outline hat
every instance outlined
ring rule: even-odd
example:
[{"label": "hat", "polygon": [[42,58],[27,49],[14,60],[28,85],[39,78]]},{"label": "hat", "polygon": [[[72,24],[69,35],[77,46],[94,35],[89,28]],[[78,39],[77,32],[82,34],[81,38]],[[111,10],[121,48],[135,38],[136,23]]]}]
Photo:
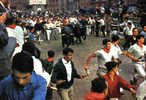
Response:
[{"label": "hat", "polygon": [[105,65],[107,69],[108,73],[110,71],[118,65],[118,63],[111,61],[113,62],[107,62]]}]

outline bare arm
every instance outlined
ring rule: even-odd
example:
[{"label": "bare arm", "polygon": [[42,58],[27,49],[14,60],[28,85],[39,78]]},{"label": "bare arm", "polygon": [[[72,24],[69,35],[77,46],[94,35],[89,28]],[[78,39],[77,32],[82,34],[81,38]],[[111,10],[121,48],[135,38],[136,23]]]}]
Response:
[{"label": "bare arm", "polygon": [[90,54],[90,55],[87,60],[86,63],[85,68],[84,66],[85,70],[88,70],[88,65],[90,62],[91,58],[97,56],[95,55],[97,54],[94,53]]},{"label": "bare arm", "polygon": [[137,57],[136,59],[135,57],[131,55],[131,53],[127,51],[126,55],[131,59],[134,61],[137,61]]}]

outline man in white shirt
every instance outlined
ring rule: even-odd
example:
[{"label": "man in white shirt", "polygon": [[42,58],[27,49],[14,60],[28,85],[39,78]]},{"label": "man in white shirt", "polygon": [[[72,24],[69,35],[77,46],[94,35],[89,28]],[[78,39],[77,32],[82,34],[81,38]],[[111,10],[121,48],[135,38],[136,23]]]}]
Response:
[{"label": "man in white shirt", "polygon": [[22,46],[24,43],[24,32],[21,26],[21,22],[20,21],[16,21],[16,28],[14,30],[14,34],[16,38],[17,45],[14,51],[13,55],[16,55],[14,54],[18,53],[22,51]]},{"label": "man in white shirt", "polygon": [[128,20],[127,16],[126,18],[125,16],[124,22],[120,24],[120,27],[122,27],[124,32],[125,31],[126,31],[127,26],[128,28],[128,22],[132,24],[131,25],[132,29],[135,28],[135,27],[132,21]]},{"label": "man in white shirt", "polygon": [[119,59],[119,56],[122,55],[126,55],[126,52],[122,52],[122,51],[119,45],[118,45],[120,42],[119,36],[117,35],[113,35],[112,38],[111,48],[110,51],[112,52],[113,56],[115,59]]},{"label": "man in white shirt", "polygon": [[51,40],[57,40],[57,37],[58,33],[56,25],[56,21],[53,19],[50,24],[50,28],[52,29],[51,37],[50,35]]},{"label": "man in white shirt", "polygon": [[92,17],[91,17],[88,22],[89,24],[90,26],[91,24],[91,34],[93,34],[94,36],[95,28],[95,23],[96,23],[94,18]]},{"label": "man in white shirt", "polygon": [[[113,55],[111,56],[113,56],[113,60],[116,60],[120,65],[121,61],[119,57],[121,56],[119,55],[126,55],[126,52],[122,52],[122,51],[118,44],[120,43],[120,40],[118,35],[113,35],[112,38],[111,48],[110,51]],[[119,71],[117,71],[118,76],[119,75]]]},{"label": "man in white shirt", "polygon": [[105,23],[104,18],[100,18],[98,21],[100,24],[100,30],[105,38],[106,35],[105,32]]},{"label": "man in white shirt", "polygon": [[61,32],[61,26],[62,24],[59,17],[58,17],[56,21],[56,28],[58,29],[59,35]]},{"label": "man in white shirt", "polygon": [[78,22],[78,21],[75,17],[74,15],[69,18],[69,23],[77,24]]},{"label": "man in white shirt", "polygon": [[113,55],[111,51],[110,53],[111,43],[109,39],[104,39],[103,41],[103,45],[104,47],[102,49],[98,50],[93,53],[91,53],[87,60],[85,67],[85,70],[88,70],[88,65],[92,57],[97,57],[97,64],[98,62],[97,67],[97,74],[100,75],[104,75],[106,73],[106,69],[105,64],[107,62],[112,61],[112,59]]},{"label": "man in white shirt", "polygon": [[137,100],[146,100],[144,99],[146,96],[146,80],[144,80],[139,86],[137,89],[136,94],[136,96]]},{"label": "man in white shirt", "polygon": [[51,26],[50,21],[49,19],[45,25],[45,29],[47,33],[47,39],[50,40],[50,36],[52,31],[51,30]]},{"label": "man in white shirt", "polygon": [[132,23],[130,22],[128,22],[128,26],[126,28],[125,32],[126,38],[128,36],[132,36],[133,32],[132,31],[134,27],[132,27]]},{"label": "man in white shirt", "polygon": [[132,59],[133,62],[135,66],[135,68],[137,72],[135,75],[134,78],[137,79],[137,74],[138,72],[138,76],[140,76],[144,78],[146,77],[145,64],[144,55],[145,57],[146,51],[146,47],[144,44],[143,46],[144,40],[144,36],[143,35],[139,35],[136,37],[136,41],[138,41],[128,49],[127,56],[131,59]]}]

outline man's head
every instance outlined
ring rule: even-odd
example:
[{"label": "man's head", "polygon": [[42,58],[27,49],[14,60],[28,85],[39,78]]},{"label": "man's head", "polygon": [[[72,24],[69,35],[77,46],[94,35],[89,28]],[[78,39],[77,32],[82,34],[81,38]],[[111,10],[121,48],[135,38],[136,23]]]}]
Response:
[{"label": "man's head", "polygon": [[15,23],[15,18],[11,16],[12,17],[8,17],[5,22],[6,26],[11,25]]},{"label": "man's head", "polygon": [[74,51],[72,50],[74,49],[69,48],[65,48],[64,50],[63,48],[63,53],[65,60],[70,61],[72,60],[72,56]]},{"label": "man's head", "polygon": [[92,84],[91,89],[93,92],[101,93],[105,93],[105,97],[107,94],[108,88],[106,87],[108,87],[106,82],[104,78],[100,77],[97,78],[93,80],[92,79],[91,86]]},{"label": "man's head", "polygon": [[118,45],[119,41],[119,36],[117,35],[113,35],[112,38],[112,42],[116,42]]},{"label": "man's head", "polygon": [[111,45],[111,43],[109,39],[104,39],[102,43],[103,43],[104,48],[109,49],[110,49]]},{"label": "man's head", "polygon": [[139,33],[139,32],[138,28],[133,28],[133,36],[136,37]]},{"label": "man's head", "polygon": [[6,20],[6,16],[7,14],[3,12],[0,14],[0,24],[4,24]]},{"label": "man's head", "polygon": [[28,83],[30,82],[31,74],[32,76],[33,66],[33,61],[32,57],[24,53],[19,53],[15,55],[12,62],[12,72],[13,70],[12,74],[14,81],[15,79],[16,84],[18,84],[20,86],[24,86]]},{"label": "man's head", "polygon": [[130,22],[128,22],[128,28],[131,29],[132,25],[132,23]]},{"label": "man's head", "polygon": [[53,50],[49,50],[48,53],[48,57],[54,57],[55,56],[55,52]]},{"label": "man's head", "polygon": [[144,42],[144,36],[142,35],[137,35],[136,39],[137,43],[143,44]]},{"label": "man's head", "polygon": [[127,24],[128,21],[128,18],[126,16],[124,20]]},{"label": "man's head", "polygon": [[118,63],[117,63],[113,61],[109,62],[108,61],[105,65],[107,69],[108,73],[112,74],[116,74],[116,73],[118,69]]},{"label": "man's head", "polygon": [[34,43],[30,41],[29,41],[23,44],[23,51],[28,53],[32,56],[35,56],[36,58],[40,58],[40,54],[41,54],[40,50],[36,47]]},{"label": "man's head", "polygon": [[146,25],[143,26],[143,31],[146,32]]}]

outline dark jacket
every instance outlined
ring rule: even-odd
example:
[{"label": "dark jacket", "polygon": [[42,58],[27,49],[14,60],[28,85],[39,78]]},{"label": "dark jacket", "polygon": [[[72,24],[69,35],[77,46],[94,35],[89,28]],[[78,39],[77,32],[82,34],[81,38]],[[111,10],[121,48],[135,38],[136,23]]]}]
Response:
[{"label": "dark jacket", "polygon": [[7,45],[8,41],[9,37],[8,39],[8,34],[6,30],[6,28],[4,24],[0,24],[0,48],[2,48]]},{"label": "dark jacket", "polygon": [[0,50],[0,77],[5,77],[9,75],[11,71],[11,66],[10,57],[8,57],[6,53],[1,49]]},{"label": "dark jacket", "polygon": [[8,39],[8,34],[5,28],[0,24],[0,46],[1,44],[0,49],[0,78],[2,78],[8,75],[9,74],[11,70],[9,69],[11,69],[10,56],[9,57],[7,53],[6,53],[4,48],[8,45],[9,37]]},{"label": "dark jacket", "polygon": [[43,66],[46,71],[51,75],[53,68],[54,64],[53,66],[54,62],[53,61],[51,62],[48,61],[48,59],[46,59],[42,61]]},{"label": "dark jacket", "polygon": [[125,43],[123,47],[125,48],[123,49],[126,49],[130,47],[132,45],[136,43],[136,38],[135,40],[133,36],[128,36]]},{"label": "dark jacket", "polygon": [[60,88],[66,89],[70,88],[73,84],[74,80],[74,78],[80,78],[80,76],[77,72],[74,66],[74,64],[71,60],[72,70],[72,75],[71,80],[69,83],[67,80],[67,75],[65,67],[62,61],[62,59],[59,59],[59,60],[55,65],[52,77],[51,78],[51,82],[53,83],[57,83],[58,80],[65,80],[67,81],[59,85],[57,85],[58,90]]}]

